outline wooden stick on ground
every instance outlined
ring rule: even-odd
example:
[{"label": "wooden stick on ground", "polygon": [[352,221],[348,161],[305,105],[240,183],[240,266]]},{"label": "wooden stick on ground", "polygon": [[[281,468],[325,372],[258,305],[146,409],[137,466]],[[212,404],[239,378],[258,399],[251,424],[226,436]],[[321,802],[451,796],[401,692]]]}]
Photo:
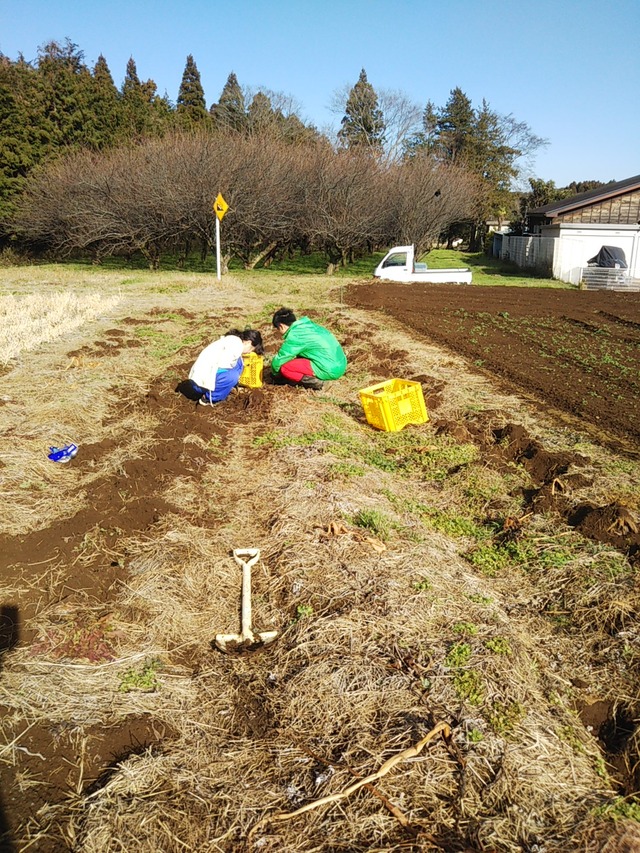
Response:
[{"label": "wooden stick on ground", "polygon": [[[393,803],[372,784],[368,783],[365,786],[372,794],[382,801],[387,808],[398,820],[404,828],[410,827],[410,820]],[[316,761],[318,761],[329,767],[342,766],[353,776],[359,779],[363,777],[353,769],[347,765],[329,761],[315,753],[303,745],[300,749]]]},{"label": "wooden stick on ground", "polygon": [[439,722],[430,732],[414,745],[393,756],[383,763],[378,771],[354,783],[341,792],[321,798],[305,805],[292,812],[286,813],[280,813],[263,818],[251,829],[247,837],[247,844],[258,830],[269,823],[277,821],[281,822],[289,820],[318,807],[346,798],[361,788],[378,780],[387,774],[398,764],[410,758],[418,756],[426,744],[432,740],[441,733],[446,740],[450,735],[450,726],[444,722]]}]

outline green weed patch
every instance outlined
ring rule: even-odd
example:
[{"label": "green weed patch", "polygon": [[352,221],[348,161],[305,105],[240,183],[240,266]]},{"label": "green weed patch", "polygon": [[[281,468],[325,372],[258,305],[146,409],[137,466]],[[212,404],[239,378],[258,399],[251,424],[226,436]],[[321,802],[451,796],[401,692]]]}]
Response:
[{"label": "green weed patch", "polygon": [[136,690],[143,692],[155,692],[159,686],[157,675],[158,670],[161,666],[161,661],[154,659],[145,662],[142,667],[138,669],[134,668],[129,669],[123,676],[118,689],[121,692],[127,693]]}]

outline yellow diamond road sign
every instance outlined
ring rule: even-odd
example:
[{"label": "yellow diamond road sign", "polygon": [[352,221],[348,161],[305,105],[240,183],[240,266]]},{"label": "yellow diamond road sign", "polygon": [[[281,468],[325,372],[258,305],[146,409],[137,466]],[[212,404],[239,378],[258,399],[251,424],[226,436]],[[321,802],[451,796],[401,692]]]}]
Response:
[{"label": "yellow diamond road sign", "polygon": [[229,206],[220,193],[216,197],[213,207],[218,220],[222,221],[223,218],[228,209]]}]

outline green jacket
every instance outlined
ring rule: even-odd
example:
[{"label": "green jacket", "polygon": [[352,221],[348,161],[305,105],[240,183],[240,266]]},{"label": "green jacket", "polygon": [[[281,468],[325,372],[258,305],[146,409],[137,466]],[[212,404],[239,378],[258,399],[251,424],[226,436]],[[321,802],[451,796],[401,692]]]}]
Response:
[{"label": "green jacket", "polygon": [[328,380],[337,379],[344,375],[347,365],[346,356],[340,344],[336,338],[329,330],[305,317],[301,317],[294,322],[285,333],[282,345],[271,363],[272,372],[278,373],[283,363],[298,357],[306,358],[311,362],[316,376],[322,380]]}]

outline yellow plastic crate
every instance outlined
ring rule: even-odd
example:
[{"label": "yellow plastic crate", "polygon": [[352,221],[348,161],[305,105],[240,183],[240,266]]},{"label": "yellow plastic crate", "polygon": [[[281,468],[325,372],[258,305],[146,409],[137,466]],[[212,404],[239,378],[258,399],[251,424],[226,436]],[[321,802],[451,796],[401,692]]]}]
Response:
[{"label": "yellow plastic crate", "polygon": [[428,415],[420,382],[400,379],[392,379],[368,387],[359,391],[361,403],[368,423],[381,430],[388,431],[398,431],[409,424],[420,424],[428,421]]},{"label": "yellow plastic crate", "polygon": [[264,357],[252,352],[243,356],[244,367],[239,379],[239,384],[246,387],[255,388],[261,387],[263,383],[262,381],[264,361]]}]

